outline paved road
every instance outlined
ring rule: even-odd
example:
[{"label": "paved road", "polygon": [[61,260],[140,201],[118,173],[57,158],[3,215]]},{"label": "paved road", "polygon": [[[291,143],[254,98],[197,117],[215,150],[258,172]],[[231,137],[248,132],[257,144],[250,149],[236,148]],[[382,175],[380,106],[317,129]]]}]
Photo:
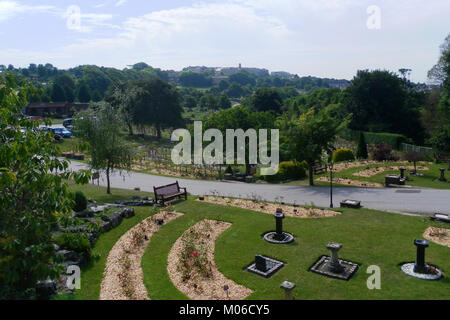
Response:
[{"label": "paved road", "polygon": [[[309,204],[313,203],[318,206],[325,207],[329,206],[330,202],[329,187],[310,187],[255,184],[249,184],[234,182],[205,181],[173,178],[139,173],[129,172],[122,176],[115,174],[111,177],[111,185],[116,188],[131,189],[138,187],[143,191],[153,192],[153,186],[157,186],[172,183],[178,180],[181,187],[187,187],[188,192],[194,195],[205,195],[217,190],[221,195],[246,198],[250,198],[252,194],[256,194],[266,200],[276,202],[276,198],[282,196],[285,203]],[[338,206],[340,201],[344,199],[361,200],[363,206],[368,208],[402,213],[427,215],[437,212],[450,214],[450,190],[422,189],[407,189],[385,188],[380,189],[368,188],[334,187],[333,192],[334,205]],[[86,165],[78,162],[72,161],[69,169],[73,170],[86,169]],[[103,174],[100,179],[100,184],[106,186],[106,179]]]}]

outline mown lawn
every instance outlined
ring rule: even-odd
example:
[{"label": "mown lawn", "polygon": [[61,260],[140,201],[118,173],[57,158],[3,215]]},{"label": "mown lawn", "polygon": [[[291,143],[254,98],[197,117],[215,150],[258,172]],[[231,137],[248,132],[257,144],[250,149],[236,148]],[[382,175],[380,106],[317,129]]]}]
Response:
[{"label": "mown lawn", "polygon": [[[189,200],[176,205],[176,210],[186,214],[165,226],[153,236],[142,261],[145,285],[152,299],[187,299],[173,285],[166,270],[168,254],[174,242],[186,229],[205,218],[230,222],[234,225],[220,236],[216,244],[216,263],[220,271],[227,277],[255,291],[248,299],[283,299],[283,293],[279,286],[285,279],[297,284],[293,295],[298,299],[450,299],[450,280],[446,278],[437,282],[429,282],[408,277],[401,272],[399,264],[415,260],[415,247],[412,242],[416,238],[421,238],[424,231],[429,225],[442,225],[419,217],[406,216],[364,209],[357,210],[345,209],[342,215],[333,218],[315,219],[304,219],[288,218],[284,220],[285,230],[294,234],[297,238],[293,244],[285,245],[274,245],[264,242],[260,236],[265,232],[274,229],[274,218],[269,215],[232,207],[216,205]],[[329,254],[325,246],[330,241],[336,241],[344,244],[340,254],[341,258],[360,263],[361,267],[353,278],[348,282],[328,278],[309,272],[309,268],[322,254]],[[252,262],[255,254],[267,255],[286,262],[286,266],[270,279],[265,279],[244,271],[243,268]],[[426,253],[427,261],[439,266],[444,273],[450,269],[450,248],[431,243]],[[365,272],[370,265],[378,265],[381,269],[381,290],[367,290],[366,282],[369,275]]]}]

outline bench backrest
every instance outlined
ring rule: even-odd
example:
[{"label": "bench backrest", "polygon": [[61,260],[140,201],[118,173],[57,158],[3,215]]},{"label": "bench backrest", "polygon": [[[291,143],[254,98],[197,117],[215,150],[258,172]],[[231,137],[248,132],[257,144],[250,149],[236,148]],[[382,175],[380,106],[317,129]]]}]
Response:
[{"label": "bench backrest", "polygon": [[177,183],[166,185],[167,186],[155,187],[154,190],[155,194],[160,195],[170,195],[174,194],[179,193],[180,189],[179,188],[178,182],[175,182]]}]

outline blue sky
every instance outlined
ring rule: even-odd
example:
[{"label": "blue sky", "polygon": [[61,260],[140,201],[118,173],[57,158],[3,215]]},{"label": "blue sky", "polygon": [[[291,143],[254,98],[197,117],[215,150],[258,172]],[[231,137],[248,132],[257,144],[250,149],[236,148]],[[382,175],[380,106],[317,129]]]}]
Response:
[{"label": "blue sky", "polygon": [[[164,1],[120,0],[37,0],[33,1],[9,0],[0,0],[0,64],[11,64],[22,67],[34,63],[50,63],[62,69],[83,64],[93,64],[121,68],[142,61],[159,68],[179,70],[188,65],[231,66],[263,67],[273,71],[286,71],[304,76],[309,75],[351,79],[358,69],[388,69],[394,71],[404,67],[412,69],[411,80],[426,82],[426,73],[436,62],[439,56],[439,46],[450,31],[450,1],[444,0],[236,0],[194,1],[168,0]],[[375,11],[367,10],[374,5],[379,9],[379,16],[374,15]],[[380,28],[368,28],[367,21],[374,22]]]}]

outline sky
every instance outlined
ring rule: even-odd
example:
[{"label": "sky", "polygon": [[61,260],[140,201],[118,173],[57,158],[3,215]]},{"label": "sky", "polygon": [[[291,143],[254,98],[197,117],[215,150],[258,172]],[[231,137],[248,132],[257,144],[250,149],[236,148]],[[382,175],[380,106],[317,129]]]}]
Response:
[{"label": "sky", "polygon": [[384,69],[395,71],[401,68],[412,68],[411,81],[426,82],[428,71],[439,59],[439,47],[450,32],[450,0],[215,0],[211,1],[173,0],[158,1],[150,0],[0,0],[0,64],[26,67],[31,63],[50,63],[59,68],[68,68],[86,64],[92,64],[122,69],[137,62],[145,62],[152,66],[166,70],[179,70],[188,66],[202,65],[216,67],[227,67],[236,66],[265,68],[271,71],[285,71],[303,76],[313,76],[346,79],[352,79],[359,69]]}]

